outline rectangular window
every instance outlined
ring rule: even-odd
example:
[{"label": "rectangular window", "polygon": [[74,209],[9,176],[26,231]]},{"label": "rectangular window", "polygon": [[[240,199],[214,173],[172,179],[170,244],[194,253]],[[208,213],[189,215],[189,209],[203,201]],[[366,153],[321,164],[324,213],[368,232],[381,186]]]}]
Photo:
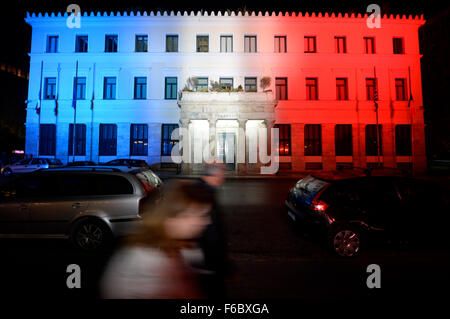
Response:
[{"label": "rectangular window", "polygon": [[304,39],[304,48],[305,46],[304,52],[307,53],[315,53],[316,51],[316,37],[314,36],[305,36]]},{"label": "rectangular window", "polygon": [[396,54],[404,54],[404,47],[403,38],[398,38],[394,37],[393,40],[393,53]]},{"label": "rectangular window", "polygon": [[373,37],[364,37],[364,50],[365,54],[374,54],[375,52],[375,45],[374,41],[375,41]]},{"label": "rectangular window", "polygon": [[173,135],[173,131],[178,128],[178,124],[163,124],[162,126],[162,130],[161,151],[161,155],[164,156],[170,156],[172,151],[172,149],[179,141],[178,137],[176,136],[171,136]]},{"label": "rectangular window", "polygon": [[399,78],[395,79],[396,98],[396,100],[400,101],[404,101],[407,100],[406,93],[406,80],[404,79]]},{"label": "rectangular window", "polygon": [[178,35],[166,35],[166,52],[178,52]]},{"label": "rectangular window", "polygon": [[346,53],[346,38],[344,37],[335,37],[335,45],[336,53]]},{"label": "rectangular window", "polygon": [[291,128],[290,124],[275,124],[274,128],[278,128],[279,130],[279,155],[282,156],[290,156],[291,154]]},{"label": "rectangular window", "polygon": [[275,43],[274,44],[274,52],[277,53],[286,53],[287,51],[287,37],[285,36],[275,36],[274,39]]},{"label": "rectangular window", "polygon": [[49,53],[56,53],[58,50],[58,36],[49,36],[47,37],[47,41],[46,52]]},{"label": "rectangular window", "polygon": [[84,100],[86,97],[86,77],[75,77],[74,80],[74,96],[76,100]]},{"label": "rectangular window", "polygon": [[336,78],[336,99],[339,100],[348,100],[348,89],[347,78]]},{"label": "rectangular window", "polygon": [[53,124],[42,124],[40,125],[39,134],[39,155],[55,155],[56,147],[56,126]]},{"label": "rectangular window", "polygon": [[412,148],[411,129],[411,125],[396,125],[395,130],[395,141],[396,155],[399,156],[411,156],[412,154]]},{"label": "rectangular window", "polygon": [[[370,125],[366,125],[365,131],[366,155],[367,156],[377,156],[378,154],[377,132],[377,126],[372,124]],[[380,145],[382,145],[382,125],[378,125],[378,138]],[[382,147],[380,147],[380,153],[380,157],[382,154]]]},{"label": "rectangular window", "polygon": [[56,79],[55,77],[51,77],[49,78],[45,78],[44,83],[44,99],[51,100],[56,98]]},{"label": "rectangular window", "polygon": [[318,82],[317,78],[306,78],[306,99],[309,100],[318,100]]},{"label": "rectangular window", "polygon": [[208,78],[206,77],[198,77],[197,80],[197,84],[196,91],[200,91],[204,89],[208,89]]},{"label": "rectangular window", "polygon": [[105,52],[117,52],[118,50],[118,36],[116,35],[106,35],[105,38]]},{"label": "rectangular window", "polygon": [[244,36],[244,52],[253,53],[257,52],[257,37],[255,36]]},{"label": "rectangular window", "polygon": [[220,39],[220,52],[233,52],[233,37],[230,35],[226,35],[228,36],[221,36]]},{"label": "rectangular window", "polygon": [[135,77],[134,80],[134,99],[146,99],[147,87],[147,78],[145,77]]},{"label": "rectangular window", "polygon": [[165,99],[168,100],[177,99],[177,77],[166,77],[165,80]]},{"label": "rectangular window", "polygon": [[130,155],[141,156],[148,156],[148,128],[147,124],[131,124],[130,141]]},{"label": "rectangular window", "polygon": [[109,99],[107,100],[115,99],[116,97],[116,77],[104,77],[104,86],[103,99]]},{"label": "rectangular window", "polygon": [[88,36],[84,35],[83,36],[79,35],[77,36],[76,37],[75,52],[88,52]]},{"label": "rectangular window", "polygon": [[321,125],[319,124],[305,124],[304,131],[304,143],[305,151],[304,155],[307,156],[321,156],[322,154],[322,150],[321,129]]},{"label": "rectangular window", "polygon": [[352,156],[353,154],[352,128],[352,124],[339,124],[335,126],[335,156]]},{"label": "rectangular window", "polygon": [[276,99],[279,100],[287,100],[288,98],[287,82],[287,78],[276,78],[275,81],[276,95]]},{"label": "rectangular window", "polygon": [[245,88],[245,92],[257,92],[257,78],[255,77],[246,77],[244,81],[245,82],[244,84]]},{"label": "rectangular window", "polygon": [[209,52],[209,36],[205,36],[204,35],[200,36],[197,36],[197,52]]},{"label": "rectangular window", "polygon": [[135,51],[138,52],[147,52],[148,50],[148,35],[136,35],[135,38]]},{"label": "rectangular window", "polygon": [[219,81],[219,83],[223,89],[230,90],[233,88],[233,78],[220,78]]},{"label": "rectangular window", "polygon": [[[74,133],[74,126],[73,124],[69,124],[69,135],[68,152],[69,156],[73,155],[73,151],[75,151],[75,156],[84,156],[86,153],[86,125],[84,124],[76,124]],[[74,138],[75,140],[75,146],[73,143]]]},{"label": "rectangular window", "polygon": [[366,78],[366,96],[367,100],[378,100],[377,85],[376,81],[377,82],[375,78]]},{"label": "rectangular window", "polygon": [[100,124],[99,133],[99,156],[115,156],[117,148],[117,124]]}]

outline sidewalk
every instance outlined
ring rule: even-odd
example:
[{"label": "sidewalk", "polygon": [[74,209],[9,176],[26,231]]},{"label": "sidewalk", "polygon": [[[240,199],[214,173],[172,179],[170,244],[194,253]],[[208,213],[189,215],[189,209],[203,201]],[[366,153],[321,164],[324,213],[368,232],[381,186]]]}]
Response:
[{"label": "sidewalk", "polygon": [[[322,171],[296,172],[280,171],[276,174],[272,175],[255,174],[251,175],[237,175],[234,173],[225,173],[226,179],[237,179],[246,180],[251,179],[260,180],[265,179],[269,180],[273,179],[284,180],[298,180],[310,174],[318,173],[322,173]],[[431,181],[445,182],[446,183],[450,182],[450,169],[446,168],[441,170],[430,168],[427,174],[425,175],[416,176],[412,175],[411,177],[415,178],[424,179]],[[153,171],[161,178],[164,179],[194,179],[202,177],[200,174],[182,174],[184,173],[177,174],[176,169],[162,169]]]},{"label": "sidewalk", "polygon": [[[275,175],[264,175],[260,174],[256,175],[237,175],[233,173],[226,173],[225,175],[226,179],[287,179],[291,180],[292,179],[297,180],[303,178],[309,174],[305,172],[302,173],[298,172],[280,172]],[[169,179],[173,178],[180,179],[192,179],[199,178],[203,175],[197,174],[182,174],[184,173],[177,174],[175,170],[153,170],[160,178],[165,179]]]}]

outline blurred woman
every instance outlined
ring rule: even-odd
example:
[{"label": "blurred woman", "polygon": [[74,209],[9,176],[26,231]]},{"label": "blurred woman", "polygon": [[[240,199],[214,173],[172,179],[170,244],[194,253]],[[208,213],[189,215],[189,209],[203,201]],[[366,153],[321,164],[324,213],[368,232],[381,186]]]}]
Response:
[{"label": "blurred woman", "polygon": [[210,221],[209,212],[211,208],[212,198],[203,192],[198,192],[196,186],[189,182],[179,182],[170,187],[163,201],[154,208],[149,201],[144,201],[141,206],[143,220],[137,231],[126,239],[124,245],[112,258],[106,268],[101,284],[102,296],[106,298],[156,298],[160,299],[201,298],[205,297],[200,288],[195,274],[186,263],[182,256],[184,250],[195,248],[198,239]]}]

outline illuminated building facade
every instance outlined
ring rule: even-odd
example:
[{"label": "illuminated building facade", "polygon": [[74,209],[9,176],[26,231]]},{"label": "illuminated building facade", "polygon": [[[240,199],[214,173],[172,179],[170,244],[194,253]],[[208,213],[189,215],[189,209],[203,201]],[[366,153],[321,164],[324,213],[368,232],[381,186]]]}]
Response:
[{"label": "illuminated building facade", "polygon": [[[32,36],[29,89],[26,126],[26,153],[41,156],[55,156],[63,161],[88,160],[103,162],[116,158],[135,158],[147,160],[150,164],[170,161],[171,148],[179,139],[169,133],[178,126],[187,129],[192,145],[213,141],[211,151],[215,155],[236,158],[237,148],[244,142],[245,154],[244,163],[227,165],[231,170],[243,174],[256,172],[258,164],[248,164],[248,144],[257,132],[258,127],[279,128],[280,169],[296,172],[311,170],[333,170],[340,164],[368,167],[381,164],[385,167],[409,168],[420,174],[426,167],[418,29],[425,22],[422,17],[382,16],[380,28],[368,28],[367,16],[334,14],[204,13],[82,13],[81,28],[70,28],[66,25],[67,15],[28,15],[26,20],[32,27]],[[271,78],[270,85],[263,89],[260,85],[262,78]],[[182,92],[190,77],[195,79],[188,91]],[[184,165],[187,171],[195,170],[195,165]],[[211,81],[219,82],[218,93],[213,86]]]}]

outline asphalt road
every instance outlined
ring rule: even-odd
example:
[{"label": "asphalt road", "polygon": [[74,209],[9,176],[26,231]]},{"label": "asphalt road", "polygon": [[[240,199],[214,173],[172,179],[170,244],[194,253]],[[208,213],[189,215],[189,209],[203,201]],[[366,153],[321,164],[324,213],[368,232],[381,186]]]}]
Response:
[{"label": "asphalt road", "polygon": [[[269,181],[253,180],[240,181],[234,180],[229,182],[223,187],[221,200],[226,210],[227,232],[229,236],[229,256],[236,266],[236,274],[228,280],[229,295],[236,298],[293,298],[316,299],[328,298],[335,299],[365,299],[377,297],[385,298],[442,296],[442,292],[448,295],[444,288],[450,281],[448,270],[450,265],[450,252],[443,247],[428,247],[420,250],[409,247],[397,247],[389,244],[373,245],[358,258],[344,259],[332,256],[318,238],[296,232],[285,212],[283,203],[289,188],[295,184],[295,180],[273,180]],[[366,267],[371,264],[379,264],[381,271],[381,289],[368,289],[366,282],[368,275]]]},{"label": "asphalt road", "polygon": [[[350,299],[382,297],[401,297],[441,296],[450,283],[450,253],[441,247],[428,250],[415,250],[407,247],[400,249],[386,245],[375,247],[354,259],[342,259],[331,256],[314,236],[304,236],[293,229],[284,210],[283,203],[287,192],[296,180],[266,179],[233,179],[227,181],[221,190],[220,197],[227,229],[229,257],[234,266],[234,271],[227,281],[228,296],[232,298],[263,298]],[[94,255],[76,251],[65,240],[44,239],[34,240],[0,239],[0,284],[2,295],[12,298],[94,298],[98,296],[97,289],[98,279],[109,256],[108,252]],[[66,285],[66,267],[71,264],[77,264],[81,267],[82,289],[68,289]],[[369,289],[365,282],[369,275],[366,270],[369,264],[378,264],[381,268],[381,289]]]}]

